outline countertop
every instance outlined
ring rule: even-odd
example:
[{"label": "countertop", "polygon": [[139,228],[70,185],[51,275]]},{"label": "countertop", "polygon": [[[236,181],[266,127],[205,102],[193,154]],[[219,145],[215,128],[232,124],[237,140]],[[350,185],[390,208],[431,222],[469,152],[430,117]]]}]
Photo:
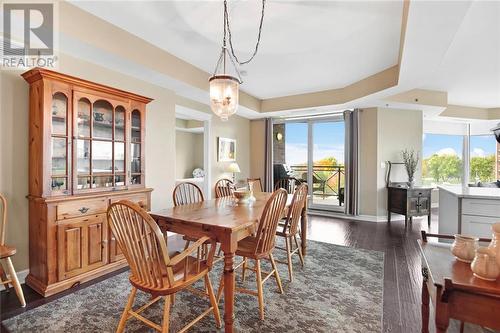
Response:
[{"label": "countertop", "polygon": [[443,185],[438,187],[439,189],[450,193],[460,198],[467,198],[488,199],[500,199],[500,188],[475,187],[463,187],[460,185],[455,186],[451,185]]}]

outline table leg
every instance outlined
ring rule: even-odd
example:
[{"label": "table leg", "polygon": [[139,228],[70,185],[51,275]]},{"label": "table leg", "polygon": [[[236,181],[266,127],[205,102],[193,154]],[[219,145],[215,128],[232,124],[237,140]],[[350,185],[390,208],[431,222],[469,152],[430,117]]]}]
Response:
[{"label": "table leg", "polygon": [[436,331],[438,333],[444,333],[446,332],[449,325],[449,323],[448,304],[444,302],[441,301],[442,293],[442,289],[438,287],[437,289],[436,296],[436,305],[435,309],[436,313],[435,321]]},{"label": "table leg", "polygon": [[234,331],[233,326],[235,316],[234,315],[234,291],[235,286],[234,265],[234,252],[225,252],[224,255],[224,313],[225,333]]},{"label": "table leg", "polygon": [[430,300],[427,284],[424,277],[424,280],[422,284],[422,305],[421,309],[422,313],[422,333],[428,333],[429,331],[429,298]]},{"label": "table leg", "polygon": [[307,253],[306,250],[307,244],[306,246],[307,228],[307,207],[304,207],[301,213],[301,240],[302,254],[304,257]]}]

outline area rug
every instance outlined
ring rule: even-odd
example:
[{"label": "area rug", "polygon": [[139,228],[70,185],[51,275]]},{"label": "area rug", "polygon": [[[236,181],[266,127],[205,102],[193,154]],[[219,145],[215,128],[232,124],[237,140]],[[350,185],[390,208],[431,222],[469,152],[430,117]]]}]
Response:
[{"label": "area rug", "polygon": [[[298,257],[294,255],[294,281],[289,283],[286,265],[278,264],[281,278],[283,282],[284,294],[279,294],[274,279],[269,279],[265,285],[265,319],[260,321],[257,298],[249,295],[237,294],[235,300],[236,332],[380,332],[382,327],[382,313],[384,258],[382,252],[364,250],[313,241],[308,241],[308,251],[305,267],[301,268]],[[4,321],[3,325],[12,333],[19,332],[114,332],[130,290],[128,279],[128,271]],[[186,323],[192,320],[208,306],[207,300],[199,298],[188,292],[182,292],[177,295],[171,314],[171,332],[176,332]],[[217,332],[213,318],[211,314],[191,328],[192,332]],[[164,302],[160,301],[145,312],[145,316],[156,322],[160,322]],[[144,326],[135,319],[129,319],[125,332],[153,332],[150,328]],[[217,290],[222,270],[222,262],[218,262],[211,273],[211,280]],[[148,300],[147,295],[139,291],[136,300],[136,308]],[[250,274],[243,286],[255,288],[254,275]],[[284,251],[275,250],[275,256],[283,258]],[[237,284],[242,285],[239,270],[236,275]],[[223,310],[223,299],[219,307]]]}]

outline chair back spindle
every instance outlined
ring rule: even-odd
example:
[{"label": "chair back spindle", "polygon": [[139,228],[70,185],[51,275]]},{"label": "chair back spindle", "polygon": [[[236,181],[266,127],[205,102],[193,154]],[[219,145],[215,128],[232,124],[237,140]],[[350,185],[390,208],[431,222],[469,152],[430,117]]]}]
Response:
[{"label": "chair back spindle", "polygon": [[227,179],[219,179],[215,185],[215,194],[216,198],[226,197],[230,196],[234,196],[233,195],[235,189],[235,185],[231,180]]},{"label": "chair back spindle", "polygon": [[283,189],[277,189],[272,195],[265,206],[260,219],[256,236],[257,240],[256,244],[255,253],[268,253],[274,248],[275,242],[275,236],[279,221],[286,205],[287,197],[287,192]]},{"label": "chair back spindle", "polygon": [[177,185],[174,189],[173,194],[173,198],[174,206],[176,206],[196,203],[205,201],[202,190],[195,184],[190,182],[184,182]]},{"label": "chair back spindle", "polygon": [[283,227],[283,232],[288,232],[293,235],[297,234],[299,222],[302,214],[302,211],[305,205],[305,202],[307,199],[308,186],[305,184],[300,184],[296,189],[293,196],[287,215],[285,223]]}]

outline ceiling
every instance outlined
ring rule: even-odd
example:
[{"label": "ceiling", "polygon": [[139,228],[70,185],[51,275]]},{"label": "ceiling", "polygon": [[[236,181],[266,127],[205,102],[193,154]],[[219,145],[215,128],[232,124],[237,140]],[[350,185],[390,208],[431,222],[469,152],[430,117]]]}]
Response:
[{"label": "ceiling", "polygon": [[462,21],[437,70],[430,76],[428,81],[423,88],[448,92],[448,103],[452,104],[488,108],[500,107],[500,1],[477,1],[472,2]]},{"label": "ceiling", "polygon": [[[260,99],[271,98],[343,87],[397,64],[398,60],[402,15],[402,1],[267,1],[260,50],[253,62],[240,68],[247,73],[243,78],[242,90]],[[222,1],[75,1],[75,5],[151,43],[209,73],[213,72],[220,51],[222,35]],[[232,36],[238,58],[247,59],[254,47],[260,15],[260,1],[249,1],[233,0],[229,2]]]}]

